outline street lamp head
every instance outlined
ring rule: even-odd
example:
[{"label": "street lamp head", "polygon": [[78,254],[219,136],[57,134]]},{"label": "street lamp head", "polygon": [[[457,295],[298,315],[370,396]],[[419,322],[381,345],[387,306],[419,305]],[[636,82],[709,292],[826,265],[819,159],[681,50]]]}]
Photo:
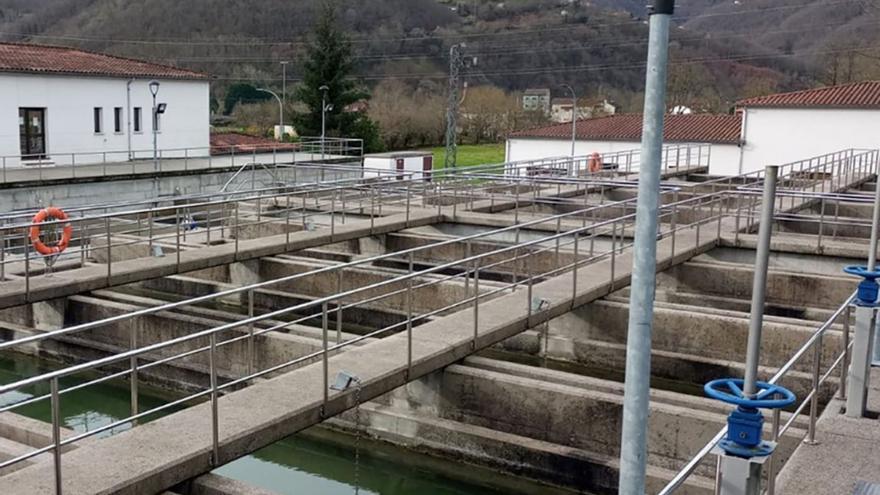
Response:
[{"label": "street lamp head", "polygon": [[149,82],[149,89],[152,95],[155,97],[158,93],[160,85],[159,81],[155,80],[153,80]]},{"label": "street lamp head", "polygon": [[319,90],[325,93],[326,94],[329,90],[330,89],[329,86],[325,85],[323,85],[319,87]]}]

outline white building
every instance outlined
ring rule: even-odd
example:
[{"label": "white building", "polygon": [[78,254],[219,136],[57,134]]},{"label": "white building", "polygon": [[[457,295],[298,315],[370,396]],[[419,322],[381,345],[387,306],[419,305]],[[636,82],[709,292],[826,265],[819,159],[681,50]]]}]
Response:
[{"label": "white building", "polygon": [[[582,99],[578,101],[577,115],[577,119],[586,119],[596,117],[612,115],[616,113],[616,106],[606,100],[588,100]],[[551,113],[550,118],[552,122],[557,123],[571,122],[573,111],[572,98],[553,98],[551,102]]]},{"label": "white building", "polygon": [[[718,115],[696,114],[692,115],[666,115],[664,137],[666,144],[682,143],[701,144],[711,144],[711,174],[725,174],[738,168],[740,157],[741,117],[734,115]],[[638,149],[641,142],[643,116],[639,114],[623,114],[578,121],[576,127],[575,155],[580,156],[590,155],[594,152],[605,154]],[[517,161],[553,157],[571,156],[572,127],[571,122],[522,131],[513,134],[507,139],[506,161]]]},{"label": "white building", "polygon": [[424,172],[431,172],[433,168],[433,153],[422,151],[400,151],[365,155],[363,163],[364,171],[364,177],[376,177],[381,176],[386,177],[397,174],[400,179],[406,178],[420,179]]},{"label": "white building", "polygon": [[541,88],[537,89],[526,89],[523,94],[522,99],[522,108],[526,111],[542,111],[545,115],[550,113],[551,105],[551,91],[546,88]]},{"label": "white building", "polygon": [[153,80],[159,81],[157,101],[165,105],[165,111],[158,119],[157,144],[163,156],[206,156],[209,152],[209,79],[205,74],[146,62],[66,48],[0,42],[0,153],[7,167],[31,163],[77,164],[152,158],[153,140],[152,112],[153,98],[148,84]]},{"label": "white building", "polygon": [[880,81],[863,82],[759,97],[739,102],[745,139],[741,164],[737,170],[744,173],[762,169],[765,165],[779,165],[807,158],[850,148],[877,148],[880,144]]}]

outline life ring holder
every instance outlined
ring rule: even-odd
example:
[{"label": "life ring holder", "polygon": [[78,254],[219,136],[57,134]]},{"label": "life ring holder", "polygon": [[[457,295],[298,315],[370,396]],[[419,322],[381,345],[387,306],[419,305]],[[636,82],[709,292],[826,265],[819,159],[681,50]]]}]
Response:
[{"label": "life ring holder", "polygon": [[[29,238],[34,250],[43,256],[45,261],[48,266],[52,265],[59,254],[66,250],[70,243],[73,233],[73,228],[66,213],[61,209],[57,207],[48,207],[41,210],[33,217],[31,226],[29,230]],[[63,223],[61,239],[55,245],[48,245],[43,242],[40,237],[41,229],[41,224],[49,220]]]}]

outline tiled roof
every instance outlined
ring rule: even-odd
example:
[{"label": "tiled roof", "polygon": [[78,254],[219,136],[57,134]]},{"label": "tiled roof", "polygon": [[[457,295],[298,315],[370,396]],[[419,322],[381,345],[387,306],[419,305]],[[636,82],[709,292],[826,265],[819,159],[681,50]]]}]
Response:
[{"label": "tiled roof", "polygon": [[[738,144],[741,136],[741,117],[736,115],[691,114],[693,115],[665,115],[664,140],[668,142],[683,142],[733,144]],[[576,133],[578,140],[641,141],[643,114],[622,114],[612,116],[590,119],[578,120]],[[571,139],[571,122],[544,127],[516,132],[511,137],[558,139]]]},{"label": "tiled roof", "polygon": [[0,72],[14,72],[52,74],[69,74],[129,78],[190,79],[206,79],[208,74],[136,60],[63,47],[16,43],[0,43]]},{"label": "tiled roof", "polygon": [[229,132],[225,133],[212,133],[210,137],[211,151],[211,155],[218,155],[231,154],[234,148],[235,153],[246,153],[256,151],[292,151],[298,149],[300,145],[293,143],[281,143],[271,139],[234,132]]},{"label": "tiled roof", "polygon": [[769,95],[742,100],[736,104],[741,107],[824,107],[847,108],[880,108],[880,81],[866,81],[856,83],[785,93]]}]

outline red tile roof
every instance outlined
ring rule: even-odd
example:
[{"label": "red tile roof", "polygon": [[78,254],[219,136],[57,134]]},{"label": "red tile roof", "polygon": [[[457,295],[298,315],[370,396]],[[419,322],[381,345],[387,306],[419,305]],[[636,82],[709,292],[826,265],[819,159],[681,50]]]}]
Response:
[{"label": "red tile roof", "polygon": [[128,78],[193,79],[208,79],[208,74],[148,62],[63,47],[16,43],[0,43],[0,72],[10,72],[52,74],[68,74]]},{"label": "red tile roof", "polygon": [[880,108],[880,81],[866,81],[856,83],[785,93],[762,96],[739,101],[737,105],[741,107],[815,107],[852,108]]},{"label": "red tile roof", "polygon": [[[669,115],[665,116],[664,140],[668,142],[682,142],[732,144],[738,144],[741,136],[741,117],[736,115],[691,114],[693,115]],[[579,140],[629,141],[641,141],[643,114],[621,114],[612,116],[578,120],[576,133]],[[512,134],[511,137],[557,139],[571,139],[571,122],[545,127],[521,131]]]},{"label": "red tile roof", "polygon": [[234,132],[228,132],[224,133],[212,133],[210,137],[211,151],[211,155],[218,155],[231,154],[234,148],[235,153],[246,153],[255,151],[260,152],[270,152],[274,150],[281,151],[292,151],[298,149],[300,145],[293,143],[281,143],[271,139]]}]

